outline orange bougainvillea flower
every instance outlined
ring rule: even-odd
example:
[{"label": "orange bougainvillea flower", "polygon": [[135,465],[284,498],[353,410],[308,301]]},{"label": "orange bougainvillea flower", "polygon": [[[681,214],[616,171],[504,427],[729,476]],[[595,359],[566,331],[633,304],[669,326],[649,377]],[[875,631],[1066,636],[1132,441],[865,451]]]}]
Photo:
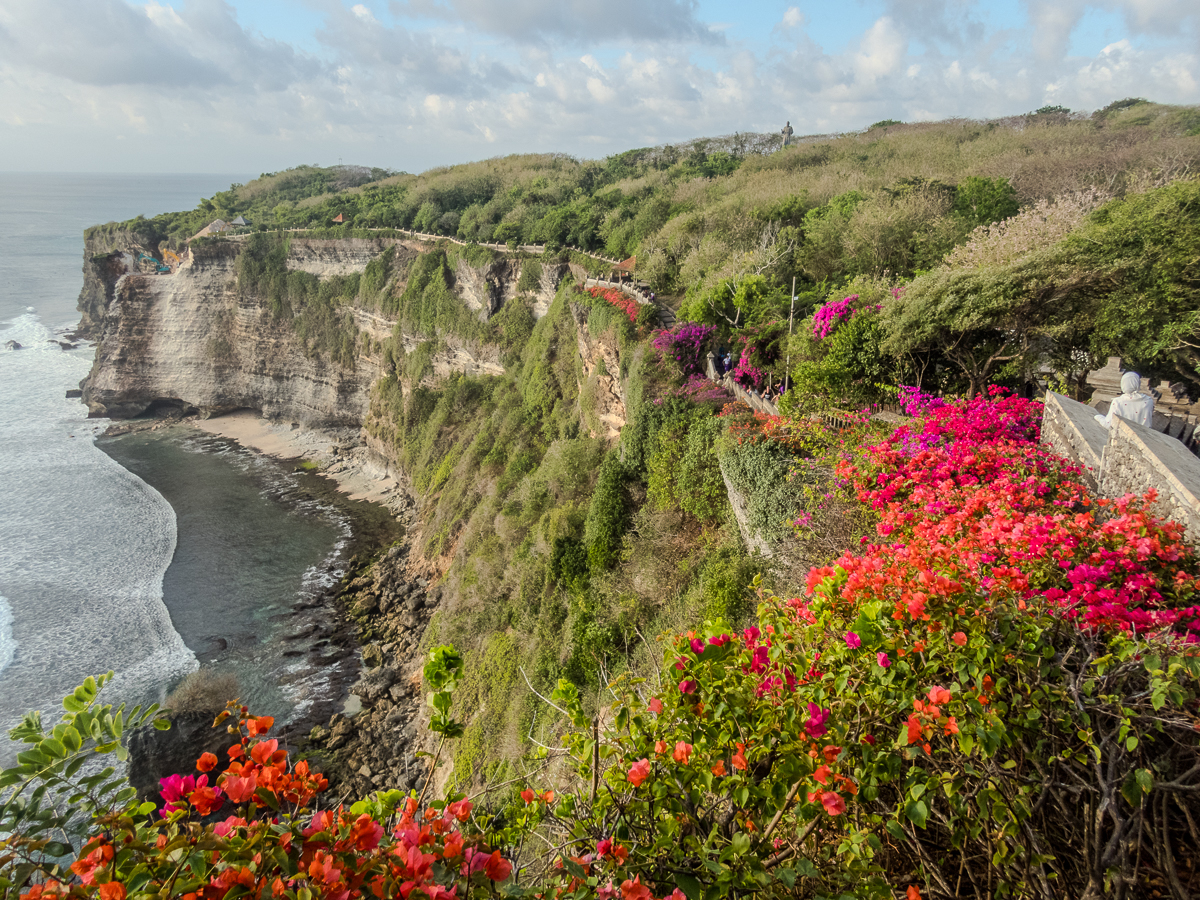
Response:
[{"label": "orange bougainvillea flower", "polygon": [[831,772],[828,765],[821,765],[814,771],[814,777],[816,781],[823,785],[829,785],[831,777]]},{"label": "orange bougainvillea flower", "polygon": [[99,896],[100,900],[125,900],[126,896],[126,889],[121,882],[111,881],[100,886],[99,891]]},{"label": "orange bougainvillea flower", "polygon": [[918,888],[914,885],[910,885],[907,889],[906,896],[906,900],[922,900],[921,894]]},{"label": "orange bougainvillea flower", "polygon": [[951,638],[954,643],[959,646],[964,646],[967,642],[967,637],[964,632],[959,631],[954,633]]},{"label": "orange bougainvillea flower", "polygon": [[688,765],[693,748],[691,744],[681,741],[676,743],[673,755],[674,760],[681,765]]},{"label": "orange bougainvillea flower", "polygon": [[649,775],[651,766],[648,759],[644,758],[633,764],[627,774],[627,778],[632,785],[636,787],[643,783]]},{"label": "orange bougainvillea flower", "polygon": [[716,764],[711,767],[712,774],[719,777],[723,777],[727,774],[723,760],[719,760]]},{"label": "orange bougainvillea flower", "polygon": [[217,766],[219,761],[215,754],[208,752],[204,752],[199,758],[196,764],[196,768],[201,772],[206,773],[210,771]]},{"label": "orange bougainvillea flower", "polygon": [[655,744],[655,750],[656,754],[662,754],[666,753],[669,748],[669,746],[666,741],[658,740]]},{"label": "orange bougainvillea flower", "polygon": [[526,789],[519,794],[526,805],[533,803],[536,798],[536,795],[534,791],[530,789]]}]

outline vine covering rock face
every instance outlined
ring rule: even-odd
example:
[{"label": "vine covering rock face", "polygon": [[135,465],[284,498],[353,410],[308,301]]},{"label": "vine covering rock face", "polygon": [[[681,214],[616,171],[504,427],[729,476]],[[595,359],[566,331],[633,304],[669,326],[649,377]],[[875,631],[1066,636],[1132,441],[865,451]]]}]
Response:
[{"label": "vine covering rock face", "polygon": [[[838,468],[845,487],[878,513],[875,538],[809,574],[804,598],[761,595],[757,625],[736,631],[720,620],[666,641],[658,684],[629,678],[609,684],[616,702],[590,720],[573,685],[563,681],[549,699],[565,719],[560,745],[517,781],[425,804],[430,776],[408,796],[383,791],[336,810],[321,806],[323,779],[264,736],[273,723],[235,707],[229,763],[205,753],[193,774],[164,783],[165,816],[79,773],[79,759],[116,748],[122,717],[96,704],[96,683],[79,689],[51,735],[33,714],[13,734],[28,745],[18,765],[0,777],[17,794],[0,808],[9,856],[0,874],[25,897],[229,896],[231,892],[296,897],[500,895],[698,900],[744,892],[770,896],[952,896],[1095,897],[1149,892],[1186,897],[1200,849],[1194,830],[1200,786],[1196,709],[1200,694],[1200,564],[1175,525],[1149,517],[1135,497],[1108,506],[1092,498],[1066,462],[1036,451],[1037,403],[997,398],[942,405],[885,440],[850,447]],[[439,647],[425,668],[435,728],[449,741],[463,730],[449,713],[463,658]],[[70,847],[45,843],[60,822],[44,800],[71,792],[93,818],[90,832]],[[550,757],[558,758],[563,791],[546,786]]]}]

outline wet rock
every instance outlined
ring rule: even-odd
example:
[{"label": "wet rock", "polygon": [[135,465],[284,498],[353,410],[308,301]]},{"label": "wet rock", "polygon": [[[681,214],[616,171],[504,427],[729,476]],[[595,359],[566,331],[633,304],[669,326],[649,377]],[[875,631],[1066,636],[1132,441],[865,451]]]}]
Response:
[{"label": "wet rock", "polygon": [[4,345],[5,349],[12,351],[23,349],[23,346],[18,342],[14,340],[7,340]]},{"label": "wet rock", "polygon": [[363,664],[369,668],[379,668],[383,663],[383,653],[378,643],[371,643],[362,648],[362,656]]},{"label": "wet rock", "polygon": [[71,389],[66,391],[65,396],[66,399],[76,399],[82,397],[82,389]]}]

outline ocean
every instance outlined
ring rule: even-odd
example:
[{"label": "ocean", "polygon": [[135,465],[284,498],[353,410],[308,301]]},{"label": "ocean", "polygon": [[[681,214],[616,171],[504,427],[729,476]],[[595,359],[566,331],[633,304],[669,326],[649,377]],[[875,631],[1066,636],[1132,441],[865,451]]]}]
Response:
[{"label": "ocean", "polygon": [[159,702],[181,678],[202,664],[235,674],[257,711],[288,717],[311,703],[330,674],[293,643],[306,632],[300,611],[336,576],[351,532],[347,515],[285,466],[186,427],[101,439],[107,420],[87,420],[85,406],[64,396],[90,371],[92,348],[65,350],[56,342],[79,321],[74,305],[82,284],[83,229],[89,225],[196,206],[198,200],[247,177],[238,175],[118,175],[0,174],[0,729],[7,730],[27,711],[38,709],[51,717],[61,698],[88,675],[115,670],[108,701]]}]

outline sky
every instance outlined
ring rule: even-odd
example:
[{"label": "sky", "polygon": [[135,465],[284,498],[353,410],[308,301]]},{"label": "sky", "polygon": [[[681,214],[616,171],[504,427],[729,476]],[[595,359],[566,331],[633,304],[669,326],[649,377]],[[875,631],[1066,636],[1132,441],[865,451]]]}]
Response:
[{"label": "sky", "polygon": [[416,173],[440,165],[524,152],[555,152],[595,159],[620,150],[738,132],[778,132],[788,120],[798,135],[860,130],[881,119],[914,121],[1011,116],[1052,104],[1087,111],[1129,96],[1176,104],[1200,104],[1200,3],[1195,0],[799,0],[200,0],[0,0],[0,171],[141,172],[271,172],[302,164],[360,164]]}]

